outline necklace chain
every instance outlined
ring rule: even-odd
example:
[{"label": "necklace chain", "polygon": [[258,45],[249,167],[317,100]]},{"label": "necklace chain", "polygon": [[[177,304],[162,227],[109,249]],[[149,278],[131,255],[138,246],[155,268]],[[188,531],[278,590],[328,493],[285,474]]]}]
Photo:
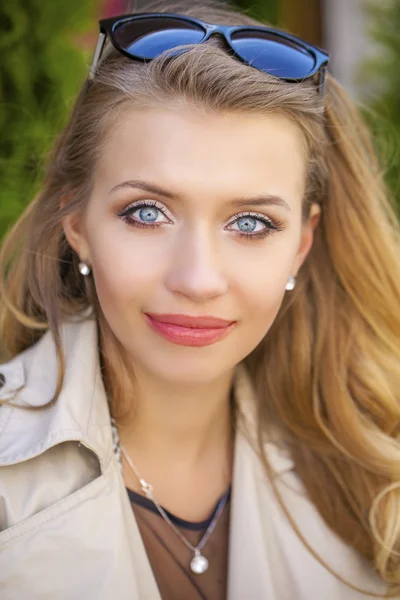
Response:
[{"label": "necklace chain", "polygon": [[[216,508],[213,516],[205,532],[197,546],[192,545],[181,533],[168,516],[153,494],[153,486],[142,478],[128,453],[124,447],[120,442],[116,420],[111,416],[111,423],[114,452],[122,470],[121,452],[123,454],[128,464],[138,479],[142,490],[148,499],[152,501],[160,515],[179,538],[194,555],[190,563],[190,567],[193,573],[197,574],[201,574],[207,571],[209,567],[209,560],[200,553],[214,530],[227,502],[229,494],[227,492],[220,500]],[[233,409],[233,389],[231,395],[231,406]],[[233,419],[231,422],[233,434],[235,428]]]},{"label": "necklace chain", "polygon": [[122,444],[119,445],[129,465],[137,477],[143,491],[148,499],[152,501],[161,515],[168,524],[185,545],[194,553],[195,557],[200,555],[202,549],[205,545],[216,525],[226,503],[228,495],[226,494],[220,500],[213,517],[206,531],[197,546],[194,546],[184,537],[173,523],[156,499],[153,494],[153,486],[147,482],[142,478],[126,450]]}]

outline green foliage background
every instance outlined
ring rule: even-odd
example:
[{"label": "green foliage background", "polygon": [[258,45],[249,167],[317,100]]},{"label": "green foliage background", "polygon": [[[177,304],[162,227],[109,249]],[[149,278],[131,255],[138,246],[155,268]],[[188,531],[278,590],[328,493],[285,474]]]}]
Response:
[{"label": "green foliage background", "polygon": [[279,0],[238,0],[237,4],[243,10],[255,18],[272,25],[278,25],[279,21],[280,4]]},{"label": "green foliage background", "polygon": [[400,212],[400,0],[392,0],[385,2],[375,0],[367,5],[367,14],[369,18],[371,35],[376,47],[375,57],[366,63],[363,70],[362,79],[370,85],[376,91],[368,109],[366,116],[372,128],[381,157],[382,164],[386,166],[387,180]]},{"label": "green foliage background", "polygon": [[93,0],[70,0],[66,2],[54,0],[1,0],[0,5],[0,218],[0,237],[21,212],[24,205],[31,200],[38,185],[42,162],[52,140],[63,124],[70,104],[86,72],[87,61],[79,35],[88,30],[94,20]]}]

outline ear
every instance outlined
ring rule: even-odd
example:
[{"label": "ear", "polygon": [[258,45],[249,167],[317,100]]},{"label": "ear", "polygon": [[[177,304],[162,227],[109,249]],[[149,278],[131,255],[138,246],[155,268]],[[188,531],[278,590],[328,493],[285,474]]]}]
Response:
[{"label": "ear", "polygon": [[306,223],[303,224],[300,245],[292,269],[292,273],[295,277],[304,262],[312,246],[314,237],[314,233],[320,221],[321,210],[319,204],[313,203],[310,209],[310,214]]},{"label": "ear", "polygon": [[90,251],[84,224],[84,220],[81,214],[75,212],[66,216],[62,221],[64,233],[69,244],[82,261],[90,263]]}]

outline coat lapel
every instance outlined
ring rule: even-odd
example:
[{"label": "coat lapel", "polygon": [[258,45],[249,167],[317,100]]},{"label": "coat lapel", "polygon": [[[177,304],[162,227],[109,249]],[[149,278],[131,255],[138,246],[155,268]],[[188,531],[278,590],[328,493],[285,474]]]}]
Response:
[{"label": "coat lapel", "polygon": [[[236,373],[237,378],[235,390],[241,410],[249,425],[243,433],[238,433],[236,441],[232,489],[231,522],[228,577],[228,600],[286,600],[316,598],[350,600],[361,595],[342,582],[316,559],[299,538],[280,505],[262,464],[254,450],[255,416],[254,409],[256,402],[248,372],[240,366]],[[310,500],[302,483],[295,470],[294,462],[281,444],[267,443],[264,448],[266,457],[283,502],[296,525],[310,546],[332,570],[348,582],[364,590],[383,596],[387,590],[387,586],[373,571],[369,563],[330,529]],[[362,598],[373,599],[369,593]]]},{"label": "coat lapel", "polygon": [[109,410],[102,382],[97,355],[97,332],[94,320],[87,319],[83,321],[65,324],[62,328],[62,338],[66,361],[66,371],[63,387],[57,400],[50,404],[57,387],[57,366],[54,343],[49,331],[44,335],[38,343],[6,365],[2,365],[0,371],[4,375],[6,383],[0,390],[0,398],[17,405],[45,408],[38,410],[23,410],[3,405],[0,414],[0,465],[11,465],[41,454],[51,447],[64,441],[78,441],[84,444],[98,456],[102,472],[106,469],[112,454],[112,445]]},{"label": "coat lapel", "polygon": [[[255,401],[254,392],[247,370],[240,364],[235,374],[235,398],[244,420],[242,426],[236,434],[232,486],[228,572],[228,600],[241,600],[248,598],[254,600],[276,599],[283,600],[293,600],[293,595],[282,596],[284,588],[291,594],[288,584],[288,574],[271,560],[271,556],[277,555],[279,548],[275,542],[272,530],[270,535],[265,535],[264,525],[266,518],[265,512],[268,508],[267,495],[268,486],[267,477],[253,446],[255,442]],[[269,463],[275,474],[279,476],[293,469],[294,464],[290,456],[273,444],[267,443],[265,449]]]}]

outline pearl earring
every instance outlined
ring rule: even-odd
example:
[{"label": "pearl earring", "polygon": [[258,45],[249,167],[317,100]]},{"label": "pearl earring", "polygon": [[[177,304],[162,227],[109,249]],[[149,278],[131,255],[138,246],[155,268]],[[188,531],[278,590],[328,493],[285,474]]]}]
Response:
[{"label": "pearl earring", "polygon": [[88,276],[91,272],[91,268],[84,262],[80,262],[79,265],[79,269],[80,273],[84,276]]},{"label": "pearl earring", "polygon": [[294,289],[296,284],[296,280],[294,276],[291,275],[286,285],[286,290],[290,291]]}]

